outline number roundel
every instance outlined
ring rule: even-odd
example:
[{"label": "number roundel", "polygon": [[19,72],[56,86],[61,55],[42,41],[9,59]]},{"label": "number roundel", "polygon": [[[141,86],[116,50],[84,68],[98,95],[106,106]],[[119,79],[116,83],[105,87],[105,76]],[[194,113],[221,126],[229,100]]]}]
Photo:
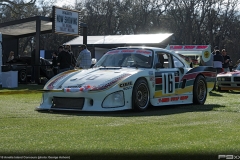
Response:
[{"label": "number roundel", "polygon": [[170,94],[175,92],[175,78],[174,73],[162,73],[162,93],[165,94]]}]

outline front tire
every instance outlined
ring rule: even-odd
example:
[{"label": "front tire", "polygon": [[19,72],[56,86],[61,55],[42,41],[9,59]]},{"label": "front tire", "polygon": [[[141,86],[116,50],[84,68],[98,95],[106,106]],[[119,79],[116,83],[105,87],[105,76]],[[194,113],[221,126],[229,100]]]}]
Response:
[{"label": "front tire", "polygon": [[145,79],[142,78],[142,79],[137,80],[135,84],[134,85],[132,95],[132,105],[134,110],[137,111],[144,111],[148,108],[149,104],[149,98],[150,100],[149,91],[148,85]]},{"label": "front tire", "polygon": [[195,104],[199,104],[201,105],[205,103],[207,96],[207,86],[205,78],[201,75],[199,75],[194,82],[193,91],[193,103]]}]

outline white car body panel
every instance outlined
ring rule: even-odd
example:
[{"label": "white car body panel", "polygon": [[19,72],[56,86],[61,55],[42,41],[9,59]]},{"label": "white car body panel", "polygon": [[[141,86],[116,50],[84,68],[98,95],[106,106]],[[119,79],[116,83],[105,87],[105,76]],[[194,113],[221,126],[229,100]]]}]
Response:
[{"label": "white car body panel", "polygon": [[[43,89],[42,103],[35,110],[65,110],[88,111],[112,111],[133,109],[132,101],[133,89],[137,80],[142,79],[146,80],[149,91],[149,101],[154,106],[160,106],[182,104],[188,104],[193,103],[193,84],[196,77],[200,74],[206,77],[207,88],[207,92],[211,91],[213,87],[215,76],[212,70],[206,67],[199,67],[192,69],[178,55],[171,51],[159,48],[147,47],[146,52],[141,55],[146,54],[153,53],[153,64],[155,61],[157,52],[162,52],[166,53],[170,56],[176,56],[182,64],[184,66],[179,68],[173,66],[170,68],[154,68],[154,66],[148,68],[136,67],[99,67],[81,70],[71,70],[58,74],[47,82]],[[119,49],[111,51],[105,54],[118,54],[118,50],[127,51],[126,49]],[[133,54],[137,54],[137,51],[146,51],[139,47]],[[144,58],[148,58],[148,55],[144,55]],[[101,58],[97,63],[97,64],[101,63]],[[110,102],[112,97],[114,102]]]}]

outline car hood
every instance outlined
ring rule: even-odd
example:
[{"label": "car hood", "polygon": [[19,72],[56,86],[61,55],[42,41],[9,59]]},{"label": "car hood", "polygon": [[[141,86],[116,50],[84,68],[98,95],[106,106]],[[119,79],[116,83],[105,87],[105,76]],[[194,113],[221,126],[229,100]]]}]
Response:
[{"label": "car hood", "polygon": [[53,78],[45,85],[44,89],[50,90],[57,89],[62,89],[67,92],[82,91],[89,90],[94,91],[107,89],[122,81],[128,77],[136,73],[141,71],[141,69],[127,68],[123,68],[118,67],[114,68],[104,68],[90,69],[84,70],[68,71],[61,74]]},{"label": "car hood", "polygon": [[240,76],[240,71],[236,70],[232,72],[223,72],[218,74],[217,76]]}]

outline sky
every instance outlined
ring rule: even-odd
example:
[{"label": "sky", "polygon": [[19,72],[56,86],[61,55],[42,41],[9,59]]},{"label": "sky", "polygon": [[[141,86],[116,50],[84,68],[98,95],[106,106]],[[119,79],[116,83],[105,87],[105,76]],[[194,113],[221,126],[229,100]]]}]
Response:
[{"label": "sky", "polygon": [[[64,5],[70,5],[74,6],[75,5],[75,1],[77,0],[56,0],[55,5],[60,6],[58,7],[62,7]],[[76,1],[80,1],[82,0],[78,0]]]}]

